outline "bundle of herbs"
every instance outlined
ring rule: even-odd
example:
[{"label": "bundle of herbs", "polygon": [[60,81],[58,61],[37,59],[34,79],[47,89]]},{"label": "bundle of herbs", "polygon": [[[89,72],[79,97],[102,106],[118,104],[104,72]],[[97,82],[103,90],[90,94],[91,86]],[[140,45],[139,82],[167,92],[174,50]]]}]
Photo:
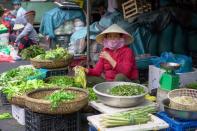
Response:
[{"label": "bundle of herbs", "polygon": [[72,57],[71,53],[70,55],[68,51],[61,47],[59,47],[53,50],[46,51],[45,54],[42,54],[35,57],[34,59],[41,60],[58,60],[65,59],[66,60]]},{"label": "bundle of herbs", "polygon": [[156,107],[154,106],[145,106],[134,110],[120,113],[117,113],[109,115],[103,115],[105,116],[101,117],[100,122],[103,127],[115,127],[120,126],[135,125],[142,124],[146,123],[151,120],[151,118],[149,114],[151,113],[155,113],[156,111]]},{"label": "bundle of herbs", "polygon": [[45,52],[45,50],[37,45],[33,45],[21,51],[20,56],[21,54],[22,59],[28,60],[28,59],[36,57],[38,55],[46,53]]},{"label": "bundle of herbs", "polygon": [[25,81],[29,78],[27,77],[38,76],[42,73],[38,70],[36,70],[31,67],[17,67],[19,68],[15,68],[8,71],[0,75],[0,82],[1,84],[0,83],[1,86],[5,86],[9,83],[8,82]]},{"label": "bundle of herbs", "polygon": [[77,95],[76,94],[71,92],[67,92],[63,89],[55,91],[53,93],[47,96],[46,95],[44,99],[47,100],[49,100],[51,104],[52,109],[54,109],[58,107],[61,102],[70,101],[71,101],[77,98]]},{"label": "bundle of herbs", "polygon": [[119,85],[117,86],[116,86],[108,90],[108,92],[110,95],[119,96],[128,96],[139,95],[145,93],[144,88],[138,85]]},{"label": "bundle of herbs", "polygon": [[52,86],[43,82],[45,81],[39,80],[33,79],[35,80],[20,81],[8,82],[7,85],[8,86],[6,86],[2,89],[3,93],[7,95],[8,99],[12,98],[11,97],[24,95],[26,93],[31,91],[35,89],[48,87]]},{"label": "bundle of herbs", "polygon": [[47,79],[49,80],[45,81],[50,84],[56,85],[62,87],[80,87],[80,85],[74,82],[74,77],[68,76],[53,76]]}]

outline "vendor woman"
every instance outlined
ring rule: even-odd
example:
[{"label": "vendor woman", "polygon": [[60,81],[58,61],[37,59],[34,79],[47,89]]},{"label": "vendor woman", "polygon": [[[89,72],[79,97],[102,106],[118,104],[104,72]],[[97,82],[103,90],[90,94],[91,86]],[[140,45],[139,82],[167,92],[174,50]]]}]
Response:
[{"label": "vendor woman", "polygon": [[103,50],[100,54],[99,59],[97,63],[94,68],[85,69],[86,74],[87,72],[88,78],[87,76],[88,83],[93,85],[101,82],[108,81],[124,81],[128,82],[132,81],[134,82],[138,81],[138,71],[137,69],[134,55],[132,51],[128,46],[128,45],[132,43],[134,38],[128,33],[117,25],[115,24],[114,24],[108,28],[101,33],[96,38],[97,43],[102,44],[104,46]]},{"label": "vendor woman", "polygon": [[11,44],[13,44],[17,46],[18,46],[19,50],[19,52],[23,49],[29,47],[31,45],[38,44],[39,40],[37,32],[35,30],[31,24],[27,22],[27,20],[23,17],[18,17],[18,19],[17,17],[14,25],[13,30],[17,31],[16,32],[15,34],[11,34],[10,36],[10,40]]}]

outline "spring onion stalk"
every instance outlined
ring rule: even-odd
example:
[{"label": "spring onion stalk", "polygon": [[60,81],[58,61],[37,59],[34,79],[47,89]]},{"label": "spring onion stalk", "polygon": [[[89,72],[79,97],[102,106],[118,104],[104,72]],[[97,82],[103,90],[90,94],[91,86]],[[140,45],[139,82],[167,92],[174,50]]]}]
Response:
[{"label": "spring onion stalk", "polygon": [[155,106],[144,106],[146,107],[142,107],[135,110],[119,113],[107,115],[105,115],[101,117],[100,122],[103,127],[111,127],[122,126],[131,125],[142,124],[146,123],[151,120],[149,113],[155,113],[156,111],[156,110]]}]

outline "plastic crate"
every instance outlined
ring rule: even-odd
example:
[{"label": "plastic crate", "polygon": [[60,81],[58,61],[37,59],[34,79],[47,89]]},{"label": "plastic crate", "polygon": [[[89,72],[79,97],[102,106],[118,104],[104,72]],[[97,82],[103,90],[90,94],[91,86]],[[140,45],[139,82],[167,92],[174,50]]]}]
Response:
[{"label": "plastic crate", "polygon": [[68,73],[68,69],[66,66],[66,68],[52,69],[47,71],[46,76],[46,77],[57,76],[61,76],[69,74]]},{"label": "plastic crate", "polygon": [[89,126],[89,131],[98,131],[95,127],[91,126]]},{"label": "plastic crate", "polygon": [[81,131],[80,128],[80,113],[78,112],[73,114],[65,115],[49,115],[37,113],[33,112],[28,109],[25,109],[25,130],[28,131]]},{"label": "plastic crate", "polygon": [[1,102],[3,106],[6,105],[10,105],[9,101],[7,99],[6,94],[5,94],[2,92],[0,92],[0,94]]},{"label": "plastic crate", "polygon": [[169,124],[169,128],[165,130],[168,131],[196,131],[197,129],[197,121],[185,121],[179,120],[172,118],[169,116],[168,116],[166,112],[161,112],[157,113],[157,116],[164,120],[165,121]]},{"label": "plastic crate", "polygon": [[35,76],[30,76],[26,79],[29,80],[38,79],[42,79],[46,78],[48,70],[46,69],[37,69],[35,70],[40,72],[39,75]]}]

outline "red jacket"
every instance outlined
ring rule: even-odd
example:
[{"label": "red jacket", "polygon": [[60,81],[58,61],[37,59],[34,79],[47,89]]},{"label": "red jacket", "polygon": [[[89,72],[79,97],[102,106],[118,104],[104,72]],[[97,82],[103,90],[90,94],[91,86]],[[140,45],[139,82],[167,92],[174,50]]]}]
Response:
[{"label": "red jacket", "polygon": [[114,80],[114,79],[116,75],[121,73],[128,77],[130,79],[134,80],[138,79],[138,71],[136,67],[136,64],[134,55],[131,49],[126,46],[120,48],[115,51],[106,48],[102,50],[107,51],[116,62],[117,63],[114,69],[110,63],[106,60],[102,58],[99,58],[99,60],[96,65],[93,69],[89,69],[88,75],[96,76],[100,76],[103,72],[105,76],[105,79],[110,81]]}]

